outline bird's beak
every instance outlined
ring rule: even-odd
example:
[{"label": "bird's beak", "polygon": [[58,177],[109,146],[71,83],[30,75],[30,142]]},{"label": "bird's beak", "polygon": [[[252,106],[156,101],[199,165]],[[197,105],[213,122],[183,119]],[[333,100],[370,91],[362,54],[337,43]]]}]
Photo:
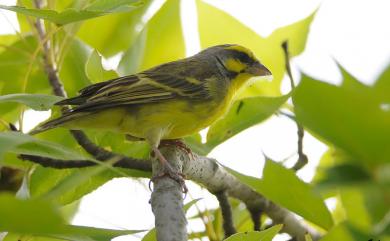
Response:
[{"label": "bird's beak", "polygon": [[272,76],[272,75],[271,71],[266,68],[265,66],[258,62],[256,62],[251,66],[246,69],[246,72],[254,76]]}]

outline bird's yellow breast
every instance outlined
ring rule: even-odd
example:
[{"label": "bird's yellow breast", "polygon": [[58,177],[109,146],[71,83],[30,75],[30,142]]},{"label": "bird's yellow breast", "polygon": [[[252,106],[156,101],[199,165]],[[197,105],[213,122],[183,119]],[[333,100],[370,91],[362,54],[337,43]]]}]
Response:
[{"label": "bird's yellow breast", "polygon": [[177,100],[157,102],[137,106],[119,107],[96,112],[67,124],[68,127],[102,129],[106,129],[131,135],[140,138],[145,138],[152,142],[162,139],[178,139],[190,135],[207,127],[220,118],[227,112],[233,100],[234,95],[238,92],[239,86],[232,85],[226,92],[222,99],[196,102],[185,100]]},{"label": "bird's yellow breast", "polygon": [[225,113],[231,102],[226,97],[221,102],[210,102],[190,103],[184,100],[180,101],[164,102],[156,104],[156,103],[145,106],[136,111],[132,110],[128,110],[120,125],[120,132],[124,132],[136,137],[147,138],[154,133],[155,130],[161,130],[161,139],[177,139],[187,136],[207,127]]}]

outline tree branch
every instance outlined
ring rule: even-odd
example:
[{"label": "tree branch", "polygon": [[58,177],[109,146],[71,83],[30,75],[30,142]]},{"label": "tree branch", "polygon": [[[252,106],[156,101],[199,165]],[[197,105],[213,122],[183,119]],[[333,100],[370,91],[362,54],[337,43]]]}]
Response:
[{"label": "tree branch", "polygon": [[250,187],[242,183],[236,178],[228,172],[221,166],[218,163],[215,159],[194,155],[194,160],[190,160],[185,155],[181,159],[184,161],[183,166],[183,172],[188,178],[201,184],[207,188],[212,193],[225,189],[229,196],[233,197],[240,200],[245,203],[248,209],[259,210],[263,210],[272,219],[274,223],[280,223],[284,224],[283,231],[289,234],[293,237],[297,237],[298,241],[303,241],[305,233],[309,232],[312,237],[320,237],[316,232],[310,230],[301,224],[292,213],[268,200],[260,194],[251,189]]},{"label": "tree branch", "polygon": [[[298,241],[304,240],[304,235],[308,230],[295,218],[293,214],[286,210],[269,201],[246,185],[241,183],[218,164],[216,160],[205,157],[196,157],[195,160],[189,160],[187,154],[177,154],[175,149],[164,148],[172,151],[164,152],[168,160],[186,175],[191,179],[205,186],[211,193],[225,190],[231,196],[243,201],[249,209],[257,209],[264,210],[271,219],[276,223],[283,223],[285,232],[289,233],[293,237],[297,237]],[[177,200],[173,202],[165,202],[166,205],[172,205],[165,210],[174,210],[179,211],[181,217],[174,221],[179,225],[180,236],[178,240],[186,240],[185,227],[185,217],[182,216],[182,206],[181,187],[174,181],[168,178],[163,178],[155,184],[155,190],[152,195],[152,201],[153,212],[161,212],[162,215],[169,218],[170,212],[164,211],[164,205],[161,205],[159,195],[164,200]],[[44,41],[46,33],[42,20],[38,19],[36,23],[39,38],[43,45],[44,67],[51,85],[55,94],[61,96],[66,97],[66,93],[59,79],[57,67],[50,55],[50,41]],[[72,135],[85,150],[99,160],[107,160],[107,158],[117,154],[109,152],[91,142],[83,132],[79,131],[72,131]],[[22,158],[44,165],[56,168],[64,168],[65,164],[69,167],[77,167],[94,165],[90,161],[82,160],[65,161],[28,155],[23,155]],[[134,163],[134,159],[121,156],[124,162],[122,167],[143,170],[150,170],[150,163],[143,164],[139,166]],[[42,8],[42,2],[39,0],[35,0],[35,4],[37,8]],[[319,237],[316,233],[310,232],[312,237]],[[163,223],[158,223],[156,218],[156,225],[166,225]],[[165,192],[166,188],[173,190],[169,192]],[[172,224],[167,224],[169,227],[173,228]],[[169,231],[166,235],[173,235]],[[160,167],[152,167],[156,170]],[[164,229],[166,232],[170,229]]]},{"label": "tree branch", "polygon": [[[155,219],[156,236],[157,240],[168,241],[187,241],[187,230],[186,228],[187,222],[183,208],[182,188],[180,184],[168,176],[163,177],[160,177],[153,181],[154,186],[151,198],[151,204]],[[160,149],[165,158],[168,160],[173,170],[178,173],[182,173],[182,166],[181,155],[179,155],[179,149],[164,147]],[[152,175],[155,176],[163,171],[163,167],[158,160],[154,159],[152,162]]]},{"label": "tree branch", "polygon": [[225,235],[225,239],[234,234],[237,232],[234,226],[233,218],[232,213],[231,206],[229,202],[228,197],[225,191],[220,191],[215,193],[214,193],[218,200],[221,209],[223,220],[223,226]]},{"label": "tree branch", "polygon": [[[289,234],[293,237],[297,237],[298,241],[304,240],[305,233],[309,232],[314,240],[320,236],[317,233],[308,229],[300,223],[291,212],[273,203],[238,180],[224,169],[216,160],[210,158],[194,155],[193,159],[189,160],[187,153],[176,153],[175,148],[170,148],[165,154],[168,160],[181,160],[183,173],[191,180],[195,181],[204,186],[212,193],[219,192],[216,190],[226,190],[228,195],[244,202],[249,210],[263,210],[273,221],[276,224],[282,223],[284,226],[283,231]],[[67,168],[66,165],[71,168],[74,167],[77,162],[83,163],[80,166],[84,167],[97,164],[92,162],[84,160],[76,160],[76,163],[72,161],[57,160],[49,158],[40,157],[29,155],[23,155],[23,159],[26,159],[48,167],[59,168]],[[169,178],[162,178],[161,181],[156,182],[154,190],[166,190],[160,192],[165,192],[169,186],[179,188],[181,187],[174,181]],[[114,165],[118,167],[136,169],[149,172],[150,168],[140,169],[133,166],[131,161],[127,163],[123,160],[121,160]],[[166,188],[164,183],[168,183]]]},{"label": "tree branch", "polygon": [[254,227],[253,226],[254,231],[260,231],[261,225],[261,215],[263,211],[260,207],[250,207],[249,209],[248,207],[249,214],[250,212],[251,217]]},{"label": "tree branch", "polygon": [[[168,146],[163,149],[165,157],[176,165],[177,159],[181,162],[179,170],[186,175],[188,179],[192,180],[206,187],[211,193],[215,193],[221,190],[225,190],[228,195],[242,201],[246,205],[249,210],[262,210],[272,219],[275,224],[284,224],[283,231],[289,234],[293,237],[296,237],[298,241],[303,241],[305,233],[309,232],[314,240],[318,239],[319,234],[309,229],[300,223],[292,213],[285,209],[273,203],[241,182],[228,172],[213,159],[193,154],[194,157],[190,160],[187,153],[180,153],[174,148]],[[54,168],[61,168],[61,166],[69,165],[71,167],[76,167],[71,164],[64,164],[68,162],[72,164],[72,161],[57,160],[29,155],[23,155],[24,159]],[[181,194],[180,186],[174,181],[169,178],[162,178],[161,181],[156,182],[154,190],[165,193],[167,189],[179,188]],[[150,171],[150,166],[145,165],[145,169],[139,169],[139,167],[133,166],[133,161],[127,162],[120,160],[115,166],[140,170],[145,171]],[[83,167],[92,165],[97,163],[86,162],[82,160],[76,160],[83,163]],[[180,201],[176,201],[175,204],[182,203],[180,194]],[[157,200],[156,195],[152,201]],[[63,164],[58,164],[60,162]]]},{"label": "tree branch", "polygon": [[[151,170],[151,164],[146,162],[148,160],[141,160],[123,156],[115,153],[110,152],[96,145],[91,141],[90,141],[85,133],[79,130],[70,130],[71,134],[81,147],[99,161],[104,161],[116,157],[120,158],[119,165],[124,165],[134,169],[143,170]],[[37,18],[35,24],[38,34],[39,39],[43,46],[43,50],[44,68],[51,86],[55,95],[67,97],[66,92],[60,80],[57,68],[54,59],[50,56],[51,50],[50,40],[45,41],[46,33],[43,20]],[[56,166],[64,168],[83,167],[94,165],[89,161],[81,160],[76,160],[73,162],[69,162],[65,164],[61,164],[49,158],[45,158],[43,159],[39,157],[29,156],[30,160],[33,158],[35,162],[40,163],[44,166],[49,166],[54,167]],[[43,8],[42,0],[34,0],[35,6],[39,9]],[[61,112],[64,112],[70,108],[64,105]]]},{"label": "tree branch", "polygon": [[[292,168],[293,170],[298,171],[308,163],[308,159],[307,155],[303,152],[303,148],[304,128],[297,122],[299,121],[295,120],[297,126],[298,144],[297,142],[298,150],[298,159],[294,166]],[[295,89],[295,85],[291,70],[290,63],[290,57],[288,49],[288,41],[284,41],[282,44],[282,48],[284,52],[285,58],[285,67],[290,80],[291,88],[293,90]]]},{"label": "tree branch", "polygon": [[[27,160],[39,164],[44,167],[49,167],[58,169],[81,168],[93,166],[97,165],[97,163],[89,160],[61,160],[45,157],[38,156],[32,155],[22,154],[18,157],[23,160]],[[124,157],[126,156],[122,156],[119,160],[112,165],[115,167],[125,168],[128,169],[132,169],[149,172],[152,170],[150,161],[145,161],[132,158]],[[116,157],[117,155],[112,156]],[[104,159],[107,160],[109,159]]]},{"label": "tree branch", "polygon": [[[41,43],[43,46],[43,51],[44,65],[45,71],[48,76],[48,79],[53,89],[54,94],[59,96],[66,97],[67,97],[66,93],[62,84],[59,79],[57,68],[54,61],[51,58],[50,53],[51,43],[49,40],[45,42],[46,34],[46,33],[44,25],[43,20],[39,18],[38,17],[35,23],[35,26],[37,30],[39,39]],[[34,0],[34,5],[35,3],[36,8],[40,9],[44,6],[43,5],[41,0]]]}]

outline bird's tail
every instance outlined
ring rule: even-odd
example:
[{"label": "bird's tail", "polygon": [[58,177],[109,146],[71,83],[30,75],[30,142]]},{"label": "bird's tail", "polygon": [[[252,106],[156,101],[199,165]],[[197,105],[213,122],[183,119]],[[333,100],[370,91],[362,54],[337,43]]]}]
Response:
[{"label": "bird's tail", "polygon": [[39,125],[29,132],[30,135],[34,135],[51,129],[58,127],[63,126],[71,121],[76,119],[85,113],[76,113],[70,112],[58,118],[51,120],[48,121]]}]

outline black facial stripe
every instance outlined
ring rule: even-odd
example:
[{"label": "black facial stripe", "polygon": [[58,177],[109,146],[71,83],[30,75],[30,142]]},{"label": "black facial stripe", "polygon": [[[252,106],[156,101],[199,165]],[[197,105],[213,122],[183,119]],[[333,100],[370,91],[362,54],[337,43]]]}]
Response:
[{"label": "black facial stripe", "polygon": [[232,50],[227,50],[232,57],[239,60],[241,62],[245,64],[251,64],[256,61],[247,54],[243,52],[237,50],[231,49]]},{"label": "black facial stripe", "polygon": [[227,69],[224,64],[222,60],[217,56],[216,55],[216,59],[219,64],[222,69],[223,67],[223,71],[219,73],[221,73],[221,75],[228,77],[228,79],[232,79],[236,77],[238,73]]}]

